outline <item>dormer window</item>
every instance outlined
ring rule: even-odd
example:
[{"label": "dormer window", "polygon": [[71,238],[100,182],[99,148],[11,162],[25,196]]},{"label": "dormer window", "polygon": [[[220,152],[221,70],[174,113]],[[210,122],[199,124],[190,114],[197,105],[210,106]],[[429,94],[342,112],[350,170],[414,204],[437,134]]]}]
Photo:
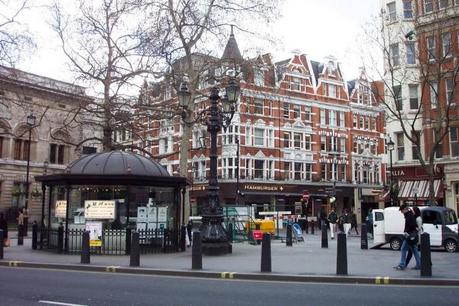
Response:
[{"label": "dormer window", "polygon": [[290,88],[291,90],[300,91],[300,87],[301,83],[300,78],[296,77],[292,77],[291,80]]},{"label": "dormer window", "polygon": [[336,85],[331,84],[327,84],[328,90],[328,96],[333,98],[337,98],[337,90]]},{"label": "dormer window", "polygon": [[260,86],[264,86],[264,71],[260,69],[255,69],[254,81],[255,85]]},{"label": "dormer window", "polygon": [[328,77],[329,76],[336,76],[336,71],[334,63],[331,61],[330,61],[327,66]]},{"label": "dormer window", "polygon": [[165,89],[164,99],[166,100],[171,98],[172,94],[172,90],[171,86],[166,86]]}]

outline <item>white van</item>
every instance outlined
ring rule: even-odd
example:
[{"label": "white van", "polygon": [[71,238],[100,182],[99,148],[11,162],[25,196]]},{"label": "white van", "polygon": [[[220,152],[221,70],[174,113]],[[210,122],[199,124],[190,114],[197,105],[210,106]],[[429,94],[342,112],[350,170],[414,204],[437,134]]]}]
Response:
[{"label": "white van", "polygon": [[[420,207],[423,223],[423,230],[430,234],[430,241],[431,247],[442,247],[449,252],[455,252],[459,241],[458,228],[458,222],[454,211],[448,208],[435,206],[424,206]],[[383,209],[373,209],[373,233],[375,248],[389,243],[392,250],[399,250],[403,241],[404,223],[404,215],[399,211],[399,207],[390,207]]]}]

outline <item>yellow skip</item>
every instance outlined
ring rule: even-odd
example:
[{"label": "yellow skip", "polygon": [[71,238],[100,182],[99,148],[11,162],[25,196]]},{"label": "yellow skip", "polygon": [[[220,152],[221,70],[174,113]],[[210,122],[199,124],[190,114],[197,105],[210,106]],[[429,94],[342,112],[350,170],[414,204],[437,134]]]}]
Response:
[{"label": "yellow skip", "polygon": [[21,262],[17,261],[9,261],[8,264],[10,267],[16,267],[19,265],[17,264]]}]

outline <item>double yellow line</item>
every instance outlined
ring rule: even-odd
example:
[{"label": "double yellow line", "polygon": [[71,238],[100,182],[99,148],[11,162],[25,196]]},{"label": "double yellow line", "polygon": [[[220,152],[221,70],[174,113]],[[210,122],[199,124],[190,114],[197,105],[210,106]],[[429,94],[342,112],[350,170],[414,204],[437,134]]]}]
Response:
[{"label": "double yellow line", "polygon": [[390,284],[390,278],[388,277],[379,277],[379,276],[375,278],[375,284],[386,284],[384,285]]},{"label": "double yellow line", "polygon": [[233,279],[235,274],[237,273],[235,272],[222,272],[221,271],[220,276],[223,279],[227,278],[229,279]]}]

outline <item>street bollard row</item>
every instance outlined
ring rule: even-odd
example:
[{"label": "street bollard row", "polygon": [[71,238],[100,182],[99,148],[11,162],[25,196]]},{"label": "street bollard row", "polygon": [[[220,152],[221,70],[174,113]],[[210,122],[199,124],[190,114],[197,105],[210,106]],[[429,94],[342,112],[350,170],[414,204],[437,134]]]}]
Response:
[{"label": "street bollard row", "polygon": [[[347,244],[347,238],[344,232],[337,233],[337,244],[336,275],[348,275]],[[421,236],[421,266],[420,277],[428,277],[432,276],[432,268],[430,246],[430,235],[424,232]],[[262,239],[261,256],[261,261],[260,272],[265,273],[272,272],[271,241],[271,235],[265,232]],[[201,235],[199,231],[193,232],[192,259],[192,270],[202,270],[202,262]],[[130,267],[139,267],[140,263],[139,232],[134,231],[131,235],[130,244]],[[90,255],[89,232],[84,230],[82,240],[81,264],[90,264]],[[362,225],[361,238],[361,249],[368,249],[368,242],[366,225]],[[322,248],[328,248],[328,237],[325,223],[322,227]],[[287,246],[292,246],[292,228],[290,224],[287,225]],[[3,259],[3,231],[0,229],[0,259]],[[64,232],[60,227],[58,232]],[[37,229],[33,229],[33,233],[37,231]],[[61,241],[64,239],[58,239]]]}]

